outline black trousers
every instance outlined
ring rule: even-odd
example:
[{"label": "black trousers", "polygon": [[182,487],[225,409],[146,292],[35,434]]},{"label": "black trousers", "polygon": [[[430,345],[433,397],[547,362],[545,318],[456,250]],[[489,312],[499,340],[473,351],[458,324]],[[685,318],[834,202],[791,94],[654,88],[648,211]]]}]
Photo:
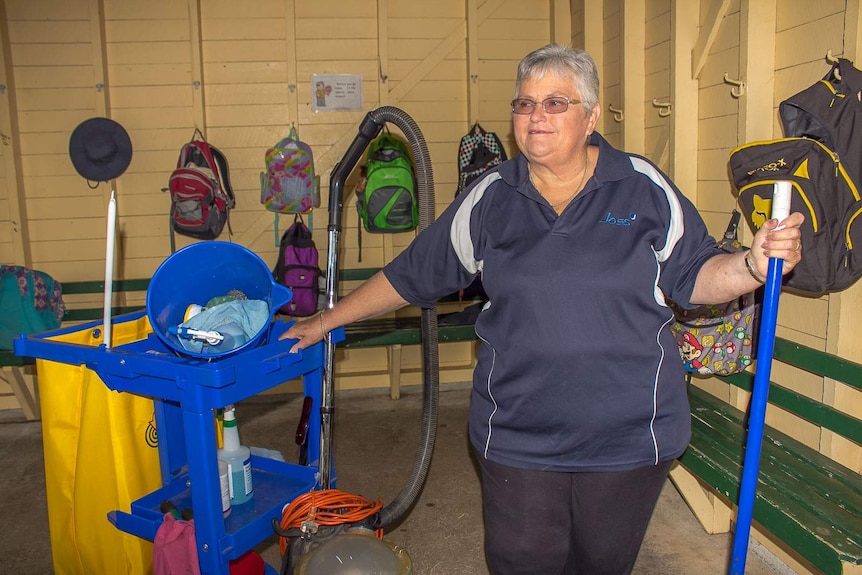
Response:
[{"label": "black trousers", "polygon": [[620,472],[586,472],[568,473],[518,469],[490,461],[477,454],[482,476],[486,556],[491,575],[622,575],[630,573],[635,562],[651,516],[663,487],[672,462]]}]

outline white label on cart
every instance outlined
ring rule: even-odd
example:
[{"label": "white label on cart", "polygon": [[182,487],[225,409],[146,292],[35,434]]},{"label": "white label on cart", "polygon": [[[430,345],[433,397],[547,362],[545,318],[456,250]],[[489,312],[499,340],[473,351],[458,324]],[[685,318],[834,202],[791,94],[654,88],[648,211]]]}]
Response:
[{"label": "white label on cart", "polygon": [[222,508],[223,514],[226,514],[231,509],[230,486],[230,477],[229,466],[226,462],[219,460],[219,482],[221,494]]}]

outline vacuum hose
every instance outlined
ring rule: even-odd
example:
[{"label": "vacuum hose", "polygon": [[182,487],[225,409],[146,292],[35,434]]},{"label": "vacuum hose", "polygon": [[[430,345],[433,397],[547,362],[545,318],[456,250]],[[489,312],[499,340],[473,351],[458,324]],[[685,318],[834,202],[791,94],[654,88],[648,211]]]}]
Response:
[{"label": "vacuum hose", "polygon": [[[344,183],[368,145],[380,132],[388,121],[403,131],[411,147],[415,168],[419,209],[419,231],[425,230],[435,219],[435,200],[432,165],[426,142],[418,126],[408,114],[396,107],[384,106],[368,113],[359,126],[359,132],[342,159],[334,168],[331,176],[329,208],[329,245],[327,271],[327,300],[329,308],[335,303],[337,275],[337,246],[342,208]],[[439,394],[439,367],[437,311],[435,307],[421,311],[421,333],[423,349],[423,412],[420,443],[411,474],[398,496],[380,511],[370,525],[375,529],[397,524],[416,502],[426,479],[431,460],[437,429]],[[328,430],[332,391],[331,380],[334,346],[329,344],[325,372],[324,393],[322,409],[322,442],[332,433]],[[331,455],[325,454],[323,449],[321,455],[321,470],[328,470]]]}]

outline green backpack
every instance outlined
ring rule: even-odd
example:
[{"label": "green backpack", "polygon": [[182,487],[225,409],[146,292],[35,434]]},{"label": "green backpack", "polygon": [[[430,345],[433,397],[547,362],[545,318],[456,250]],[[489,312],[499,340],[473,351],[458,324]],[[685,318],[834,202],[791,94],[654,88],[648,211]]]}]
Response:
[{"label": "green backpack", "polygon": [[357,209],[364,228],[367,232],[384,233],[401,232],[416,229],[419,221],[418,205],[416,193],[416,182],[409,150],[405,142],[386,132],[370,144],[366,158],[366,179],[364,187],[357,188]]}]

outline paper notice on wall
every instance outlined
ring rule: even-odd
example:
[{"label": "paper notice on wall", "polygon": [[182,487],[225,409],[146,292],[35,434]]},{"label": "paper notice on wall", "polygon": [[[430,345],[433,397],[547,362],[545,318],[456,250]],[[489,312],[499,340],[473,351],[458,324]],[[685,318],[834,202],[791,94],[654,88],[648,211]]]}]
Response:
[{"label": "paper notice on wall", "polygon": [[314,112],[337,111],[362,111],[362,75],[345,75],[312,75],[312,108]]}]

